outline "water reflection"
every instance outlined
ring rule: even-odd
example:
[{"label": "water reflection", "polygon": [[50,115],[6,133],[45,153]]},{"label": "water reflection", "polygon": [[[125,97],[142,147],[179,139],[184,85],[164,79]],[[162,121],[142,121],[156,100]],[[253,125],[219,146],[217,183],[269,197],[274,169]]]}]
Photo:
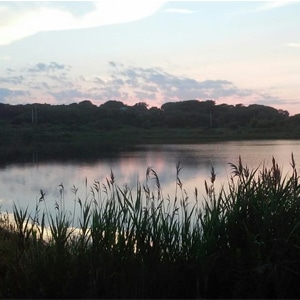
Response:
[{"label": "water reflection", "polygon": [[[199,195],[204,194],[204,180],[209,180],[211,167],[213,166],[217,175],[217,188],[223,183],[227,183],[230,173],[229,162],[237,163],[240,154],[243,160],[250,168],[257,167],[261,162],[270,165],[273,155],[285,173],[289,168],[291,153],[294,153],[296,164],[300,159],[300,141],[248,141],[213,143],[192,145],[148,145],[140,146],[138,150],[123,152],[116,157],[104,157],[92,162],[60,162],[17,164],[11,164],[0,168],[0,203],[2,211],[11,211],[13,202],[23,207],[28,205],[32,210],[39,198],[41,188],[46,194],[46,200],[49,208],[60,197],[59,186],[63,182],[65,194],[65,198],[71,211],[74,197],[71,190],[74,184],[84,196],[89,190],[95,179],[103,184],[113,171],[117,184],[122,187],[126,185],[134,189],[138,181],[145,185],[147,167],[151,167],[158,173],[164,196],[170,195],[171,199],[174,195],[176,182],[176,165],[179,161],[182,168],[180,175],[184,187],[192,202],[195,186],[199,190]],[[87,192],[85,185],[86,178],[87,182]],[[156,182],[152,182],[154,188]]]}]

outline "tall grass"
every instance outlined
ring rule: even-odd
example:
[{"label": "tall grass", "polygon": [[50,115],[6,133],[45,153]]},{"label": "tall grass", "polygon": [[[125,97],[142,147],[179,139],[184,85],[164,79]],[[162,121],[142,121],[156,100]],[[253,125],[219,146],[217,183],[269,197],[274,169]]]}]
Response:
[{"label": "tall grass", "polygon": [[[9,223],[5,214],[0,214],[0,258],[0,297],[7,298],[284,298],[300,298],[299,280],[300,276],[300,188],[296,165],[292,154],[290,176],[284,176],[274,158],[270,169],[264,166],[251,170],[239,159],[238,164],[230,164],[232,171],[230,180],[219,191],[215,190],[216,173],[212,167],[209,181],[204,183],[206,195],[202,198],[195,187],[194,199],[190,199],[180,178],[181,166],[177,165],[175,195],[164,197],[158,174],[151,168],[147,168],[145,185],[137,181],[135,189],[118,186],[112,173],[105,183],[94,182],[89,191],[86,180],[82,198],[78,188],[73,186],[74,203],[73,212],[67,211],[64,186],[60,185],[60,200],[55,204],[55,214],[49,213],[47,196],[42,192],[32,216],[27,210],[13,206],[14,224]],[[156,188],[150,188],[152,180]]]}]

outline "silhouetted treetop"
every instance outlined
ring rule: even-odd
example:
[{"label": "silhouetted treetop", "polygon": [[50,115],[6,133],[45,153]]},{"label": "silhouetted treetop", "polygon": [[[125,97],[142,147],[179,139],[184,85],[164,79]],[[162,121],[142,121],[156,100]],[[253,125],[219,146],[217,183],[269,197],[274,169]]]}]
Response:
[{"label": "silhouetted treetop", "polygon": [[120,101],[116,100],[110,100],[98,106],[93,104],[90,100],[83,100],[82,102],[65,105],[36,104],[14,105],[0,103],[0,125],[11,124],[26,124],[34,123],[59,126],[88,126],[100,129],[107,129],[118,128],[125,126],[144,128],[158,127],[163,128],[227,128],[234,129],[242,127],[245,128],[280,128],[284,126],[291,128],[298,128],[299,115],[289,117],[289,113],[284,110],[278,110],[272,107],[258,104],[252,104],[246,107],[242,104],[232,105],[224,104],[216,105],[215,101],[211,100],[202,101],[196,100],[190,100],[164,103],[160,108],[156,107],[148,107],[148,104],[144,102],[139,102],[131,106],[127,105]]},{"label": "silhouetted treetop", "polygon": [[104,103],[105,104],[100,105],[100,108],[111,109],[117,110],[126,107],[126,106],[123,102],[115,100],[110,100]]},{"label": "silhouetted treetop", "polygon": [[85,100],[78,103],[78,105],[82,106],[87,106],[85,107],[91,106],[89,107],[94,106],[96,106],[89,100]]}]

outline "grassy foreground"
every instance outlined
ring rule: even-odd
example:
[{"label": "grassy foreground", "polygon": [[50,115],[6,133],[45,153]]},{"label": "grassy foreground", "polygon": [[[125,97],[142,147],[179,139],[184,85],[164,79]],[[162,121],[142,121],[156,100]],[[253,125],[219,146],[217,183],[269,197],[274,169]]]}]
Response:
[{"label": "grassy foreground", "polygon": [[[64,186],[60,185],[61,197],[54,214],[49,213],[47,198],[43,191],[33,214],[24,209],[13,206],[14,223],[10,222],[6,213],[0,214],[0,298],[185,298],[300,298],[300,185],[296,166],[292,154],[290,175],[284,177],[274,158],[270,169],[263,166],[251,171],[240,159],[237,165],[231,164],[232,176],[227,185],[219,191],[215,191],[214,184],[216,176],[212,167],[210,182],[205,182],[206,195],[204,201],[195,188],[193,199],[189,199],[179,176],[181,166],[177,165],[177,178],[174,198],[164,198],[157,173],[148,167],[146,185],[138,184],[135,191],[117,186],[112,173],[104,185],[95,181],[89,192],[80,198],[78,188],[73,187],[74,207],[71,213],[65,209]],[[153,190],[149,189],[151,179],[155,181],[157,187]]]}]

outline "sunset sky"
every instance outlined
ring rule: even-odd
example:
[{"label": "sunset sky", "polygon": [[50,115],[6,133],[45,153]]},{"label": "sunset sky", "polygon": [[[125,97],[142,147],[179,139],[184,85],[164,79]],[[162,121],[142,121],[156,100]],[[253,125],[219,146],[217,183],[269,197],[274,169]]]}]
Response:
[{"label": "sunset sky", "polygon": [[286,110],[292,115],[300,113],[300,2],[296,1],[219,1],[213,1],[108,0],[104,1],[38,1],[34,2],[0,1],[0,103],[18,104],[33,103],[68,104],[90,99],[94,104],[99,105],[109,100],[118,100],[130,105],[140,102],[159,107],[165,102],[195,99],[202,100],[213,99],[218,104],[260,104]]}]

